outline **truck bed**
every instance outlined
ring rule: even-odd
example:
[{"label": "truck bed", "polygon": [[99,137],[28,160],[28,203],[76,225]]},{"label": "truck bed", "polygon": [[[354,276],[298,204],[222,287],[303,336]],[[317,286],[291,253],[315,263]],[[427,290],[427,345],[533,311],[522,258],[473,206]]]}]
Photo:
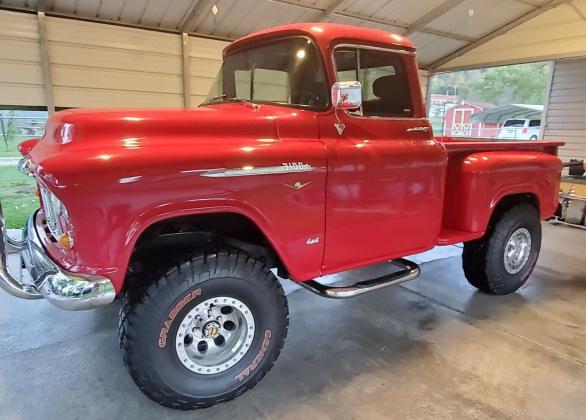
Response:
[{"label": "truck bed", "polygon": [[[554,189],[555,180],[546,178],[547,170],[552,171],[552,160],[558,160],[549,155],[557,155],[557,149],[565,143],[560,141],[505,141],[469,138],[436,137],[436,141],[443,144],[449,155],[446,185],[451,186],[446,190],[442,228],[436,245],[448,245],[480,238],[485,233],[480,226],[485,226],[487,222],[477,223],[476,217],[484,212],[484,219],[488,221],[495,200],[503,189],[515,190],[515,186],[541,185],[533,192],[540,198],[546,197],[551,198],[547,194]],[[542,205],[548,206],[545,212],[549,213],[554,204],[544,199]],[[472,229],[463,229],[459,227],[477,226]],[[477,205],[484,200],[481,206]]]}]

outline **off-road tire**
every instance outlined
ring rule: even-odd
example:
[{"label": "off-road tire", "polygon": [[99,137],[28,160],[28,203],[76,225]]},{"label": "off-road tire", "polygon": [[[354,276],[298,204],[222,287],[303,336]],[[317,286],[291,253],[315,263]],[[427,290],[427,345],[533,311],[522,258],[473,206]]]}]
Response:
[{"label": "off-road tire", "polygon": [[[119,318],[119,336],[124,362],[134,381],[147,396],[159,404],[172,408],[186,410],[204,408],[233,399],[255,386],[272,367],[284,344],[288,328],[288,305],[281,285],[272,273],[259,261],[238,250],[201,251],[185,257],[155,274],[155,278],[144,277],[150,284],[146,287],[137,287],[125,292]],[[204,375],[193,372],[182,364],[175,348],[175,337],[182,319],[199,303],[217,296],[228,296],[238,299],[250,308],[256,324],[253,340],[248,351],[238,363],[221,373]]]},{"label": "off-road tire", "polygon": [[[506,295],[514,292],[524,285],[534,268],[538,258],[541,244],[541,226],[539,213],[535,207],[528,203],[521,203],[494,215],[484,236],[477,240],[465,243],[462,258],[464,272],[469,283],[483,292],[496,295]],[[506,245],[512,234],[520,228],[525,228],[531,235],[531,250],[524,266],[518,273],[512,274],[505,269],[504,254]]]}]

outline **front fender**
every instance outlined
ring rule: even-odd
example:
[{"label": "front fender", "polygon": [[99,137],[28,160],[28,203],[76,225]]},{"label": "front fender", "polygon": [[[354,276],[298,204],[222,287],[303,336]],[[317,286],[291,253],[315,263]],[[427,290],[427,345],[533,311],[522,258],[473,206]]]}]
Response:
[{"label": "front fender", "polygon": [[287,237],[274,224],[273,220],[257,208],[248,203],[228,198],[223,199],[204,199],[178,203],[170,203],[151,208],[141,214],[133,220],[124,236],[121,249],[121,266],[127,266],[134,248],[140,237],[148,228],[156,223],[179,217],[188,216],[219,213],[238,214],[245,217],[258,227],[269,242],[293,278],[305,279],[317,277],[320,273],[316,271],[320,266],[303,265],[303,257],[297,252],[306,245],[301,239],[287,244]]}]

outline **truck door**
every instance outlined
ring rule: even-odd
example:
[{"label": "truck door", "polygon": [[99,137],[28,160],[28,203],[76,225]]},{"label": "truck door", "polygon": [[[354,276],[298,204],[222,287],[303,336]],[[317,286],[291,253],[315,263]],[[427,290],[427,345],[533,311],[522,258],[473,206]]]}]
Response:
[{"label": "truck door", "polygon": [[338,111],[320,116],[320,136],[326,146],[328,157],[328,176],[326,190],[326,242],[322,272],[327,273],[418,252],[433,247],[440,230],[447,154],[442,146],[433,140],[430,124],[425,118],[415,59],[411,52],[354,46],[339,46],[334,49],[333,58],[337,81],[361,81],[363,101],[361,108],[353,112]]}]

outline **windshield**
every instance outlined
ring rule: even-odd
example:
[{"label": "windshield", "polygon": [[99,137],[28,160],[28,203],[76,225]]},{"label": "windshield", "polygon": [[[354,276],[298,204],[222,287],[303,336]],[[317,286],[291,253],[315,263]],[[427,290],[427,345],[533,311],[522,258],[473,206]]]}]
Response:
[{"label": "windshield", "polygon": [[203,105],[214,103],[238,100],[250,101],[258,103],[272,103],[322,109],[329,105],[328,89],[323,67],[320,60],[318,52],[312,41],[302,37],[294,37],[232,53],[225,58],[222,66]]}]

